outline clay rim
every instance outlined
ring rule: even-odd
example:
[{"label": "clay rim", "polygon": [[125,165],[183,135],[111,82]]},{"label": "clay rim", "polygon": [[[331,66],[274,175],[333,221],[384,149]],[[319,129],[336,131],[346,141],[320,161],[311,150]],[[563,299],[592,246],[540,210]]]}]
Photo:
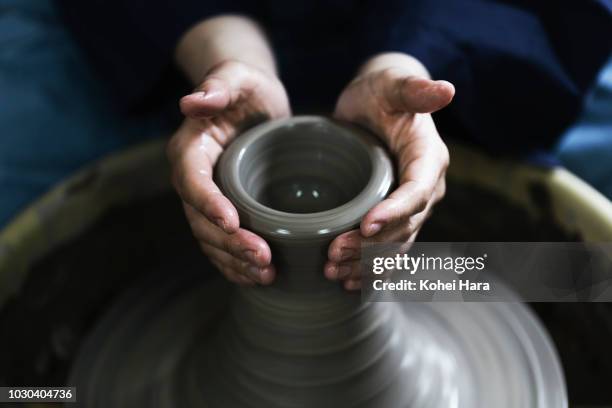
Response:
[{"label": "clay rim", "polygon": [[[220,187],[236,207],[239,213],[241,224],[247,228],[266,237],[275,237],[285,239],[319,239],[335,236],[357,226],[365,214],[389,193],[394,182],[393,164],[386,150],[375,136],[358,127],[321,116],[298,116],[290,118],[266,122],[246,131],[231,144],[221,157],[218,168],[218,179]],[[352,199],[340,206],[329,210],[311,213],[290,213],[273,209],[258,202],[246,191],[239,176],[241,161],[249,145],[261,138],[265,138],[275,130],[284,127],[291,127],[304,124],[332,127],[336,132],[356,138],[369,157],[371,169],[370,177],[364,188]]]}]

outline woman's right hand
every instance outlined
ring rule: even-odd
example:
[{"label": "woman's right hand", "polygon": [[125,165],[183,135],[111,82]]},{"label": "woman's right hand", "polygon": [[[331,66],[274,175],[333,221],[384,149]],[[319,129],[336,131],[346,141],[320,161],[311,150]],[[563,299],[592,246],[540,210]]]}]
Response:
[{"label": "woman's right hand", "polygon": [[225,276],[228,280],[240,284],[251,285],[256,283],[269,284],[274,280],[275,271],[271,261],[271,251],[266,242],[254,233],[241,228],[237,211],[233,205],[221,192],[213,180],[214,167],[223,150],[244,128],[264,120],[290,116],[290,109],[287,95],[281,82],[275,75],[235,60],[228,60],[214,66],[193,93],[182,98],[180,102],[181,111],[187,117],[168,143],[167,152],[172,168],[172,182],[183,202],[184,210],[192,230],[202,250]]}]

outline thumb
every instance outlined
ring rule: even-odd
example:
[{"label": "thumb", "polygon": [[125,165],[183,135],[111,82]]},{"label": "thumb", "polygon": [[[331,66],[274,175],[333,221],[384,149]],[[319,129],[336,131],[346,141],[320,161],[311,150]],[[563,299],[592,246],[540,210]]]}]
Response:
[{"label": "thumb", "polygon": [[454,97],[455,91],[454,87],[450,82],[441,80],[435,81],[426,78],[414,76],[406,76],[390,80],[384,88],[384,94],[392,111],[398,112],[421,113],[431,113],[441,109],[448,105]]}]

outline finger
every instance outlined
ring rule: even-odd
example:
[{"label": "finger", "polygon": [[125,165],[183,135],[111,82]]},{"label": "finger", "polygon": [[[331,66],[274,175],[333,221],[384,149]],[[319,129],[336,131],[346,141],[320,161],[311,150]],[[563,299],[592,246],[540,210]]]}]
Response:
[{"label": "finger", "polygon": [[324,268],[324,273],[326,277],[330,280],[340,280],[355,279],[360,278],[361,274],[360,265],[360,261],[351,261],[339,263],[330,262],[328,261]]},{"label": "finger", "polygon": [[208,133],[203,133],[197,138],[191,137],[192,130],[188,124],[184,124],[173,138],[168,147],[168,156],[172,164],[173,171],[172,182],[181,198],[216,225],[228,233],[233,233],[239,229],[239,219],[238,214],[234,206],[221,192],[213,180],[213,167],[222,151],[218,143]]},{"label": "finger", "polygon": [[238,272],[231,268],[222,265],[219,269],[226,279],[239,285],[244,286],[255,286],[257,283],[252,279]]},{"label": "finger", "polygon": [[240,63],[234,62],[226,62],[214,67],[194,93],[183,98],[180,103],[181,111],[188,117],[198,118],[214,116],[231,107],[234,103],[240,99],[240,95],[244,92],[252,92],[257,85],[257,81],[254,78],[253,72]]},{"label": "finger", "polygon": [[[391,209],[396,204],[392,202],[388,205],[384,205],[386,200],[382,202],[380,207],[375,207],[372,211],[373,215],[367,214],[362,223],[362,224],[370,222],[368,230],[369,234],[363,242],[365,244],[369,244],[377,242],[402,242],[408,237],[416,233],[422,226],[430,214],[434,204],[439,200],[444,193],[444,183],[442,182],[438,186],[422,211],[412,213],[410,209]],[[379,220],[383,219],[387,221],[377,221],[371,222],[365,219],[369,217]]]},{"label": "finger", "polygon": [[226,252],[205,243],[200,243],[203,252],[220,264],[222,268],[233,271],[242,276],[249,279],[254,282],[265,285],[272,283],[275,277],[275,268],[271,265],[263,267],[258,267],[237,258]]},{"label": "finger", "polygon": [[[330,261],[328,261],[324,268],[324,273],[327,279],[334,281],[345,281],[345,287],[350,280],[349,290],[353,290],[361,288],[362,269],[361,260],[338,263]],[[395,252],[399,254],[407,253],[415,241],[418,234],[418,230],[407,238],[403,238],[395,237],[394,240],[386,242],[401,243]]]},{"label": "finger", "polygon": [[[332,259],[328,260],[324,267],[324,275],[331,280],[342,280],[354,278],[359,275],[359,269],[361,253],[361,248],[360,246],[356,256],[345,259],[340,259],[336,256]],[[406,242],[414,232],[411,227],[403,225],[397,225],[392,228],[386,228],[378,234],[371,238],[365,239],[361,237],[360,241],[362,245],[369,245],[385,243],[393,243]],[[356,230],[357,234],[360,231]]]},{"label": "finger", "polygon": [[340,263],[350,261],[358,261],[361,257],[361,251],[362,245],[387,242],[392,243],[405,241],[408,237],[414,233],[415,229],[412,225],[420,225],[426,217],[425,214],[416,214],[408,222],[397,224],[388,224],[388,227],[384,229],[374,236],[366,239],[362,236],[360,230],[353,230],[342,234],[332,241],[328,250],[328,258],[331,263]]},{"label": "finger", "polygon": [[328,256],[329,260],[336,262],[359,259],[361,250],[362,238],[359,230],[353,230],[344,233],[335,238],[331,243],[328,250]]},{"label": "finger", "polygon": [[361,223],[360,230],[364,237],[370,237],[376,234],[387,224],[401,222],[411,216],[424,210],[428,205],[438,185],[444,178],[445,171],[448,165],[448,156],[446,148],[441,144],[441,148],[426,142],[427,147],[417,154],[416,159],[412,159],[410,155],[414,154],[415,146],[407,146],[400,154],[399,161],[400,167],[399,171],[401,175],[400,186],[385,199],[366,214]]},{"label": "finger", "polygon": [[235,233],[229,234],[226,233],[216,225],[212,224],[208,219],[204,217],[190,205],[185,204],[184,207],[190,226],[196,239],[218,249],[228,253],[242,261],[261,267],[269,265],[271,261],[271,251],[265,240],[253,233],[244,229],[238,229]]},{"label": "finger", "polygon": [[[356,256],[344,259],[338,258],[334,250],[330,247],[330,258],[324,268],[324,275],[331,280],[341,280],[353,278],[357,276],[349,271],[359,272],[359,263],[361,260],[361,245],[371,245],[384,243],[401,244],[398,250],[403,252],[407,251],[418,230],[426,218],[428,211],[424,211],[413,216],[407,223],[390,225],[378,234],[370,238],[365,239],[359,235],[359,230],[350,231],[344,234],[350,235],[349,241],[353,241],[352,235],[356,233],[359,237],[354,240],[360,242]],[[337,237],[342,239],[342,236]]]},{"label": "finger", "polygon": [[[422,225],[422,224],[426,218],[426,211],[414,215],[407,220],[396,224],[388,224],[380,233],[368,238],[363,238],[363,246],[370,246],[384,244],[394,244],[406,242]],[[374,250],[378,249],[383,250],[384,248],[379,246],[371,249]]]},{"label": "finger", "polygon": [[231,95],[229,87],[230,85],[220,78],[212,77],[206,79],[198,88],[194,93],[184,96],[180,101],[180,107],[181,111],[185,116],[197,119],[201,118],[214,116],[227,109],[231,102]]},{"label": "finger", "polygon": [[[353,261],[338,263],[328,262],[325,266],[325,275],[329,280],[354,281],[362,280],[362,260],[357,261]],[[398,245],[394,252],[398,254],[403,254],[408,252],[413,244],[418,234],[418,231],[407,238],[397,239],[393,241],[388,241]]]},{"label": "finger", "polygon": [[353,291],[361,289],[362,285],[361,279],[357,279],[355,280],[346,280],[343,285],[345,289],[349,291]]},{"label": "finger", "polygon": [[426,207],[431,196],[430,189],[417,182],[409,182],[403,184],[388,197],[369,211],[363,219],[360,226],[361,234],[365,237],[371,237],[379,233],[385,226],[390,224],[401,223],[408,220],[410,216],[423,211]]},{"label": "finger", "polygon": [[392,70],[390,75],[388,72],[382,74],[384,94],[389,104],[389,108],[393,112],[424,113],[431,113],[441,109],[450,103],[455,93],[455,88],[450,82],[441,80],[435,81],[425,78],[416,76],[399,74]]},{"label": "finger", "polygon": [[[338,264],[330,262],[327,263],[325,267],[325,274],[328,279],[333,280],[339,280],[344,281],[344,287],[348,290],[359,290],[362,286],[362,270],[360,261],[352,261]],[[417,231],[401,244],[397,250],[399,254],[407,253],[414,242],[419,232]]]},{"label": "finger", "polygon": [[208,248],[204,246],[200,245],[202,252],[207,255],[211,263],[215,266],[217,270],[221,272],[224,277],[229,281],[241,285],[253,286],[255,283],[253,280],[237,272],[228,266],[222,263],[211,254],[207,252],[209,252]]}]

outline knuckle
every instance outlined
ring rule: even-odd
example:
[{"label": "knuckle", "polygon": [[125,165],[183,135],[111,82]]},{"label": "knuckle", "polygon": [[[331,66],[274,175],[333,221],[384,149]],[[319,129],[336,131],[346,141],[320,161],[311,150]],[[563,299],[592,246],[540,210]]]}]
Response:
[{"label": "knuckle", "polygon": [[420,212],[426,209],[428,203],[431,196],[431,192],[429,188],[425,186],[420,185],[415,188],[414,194],[415,206],[416,212]]}]

